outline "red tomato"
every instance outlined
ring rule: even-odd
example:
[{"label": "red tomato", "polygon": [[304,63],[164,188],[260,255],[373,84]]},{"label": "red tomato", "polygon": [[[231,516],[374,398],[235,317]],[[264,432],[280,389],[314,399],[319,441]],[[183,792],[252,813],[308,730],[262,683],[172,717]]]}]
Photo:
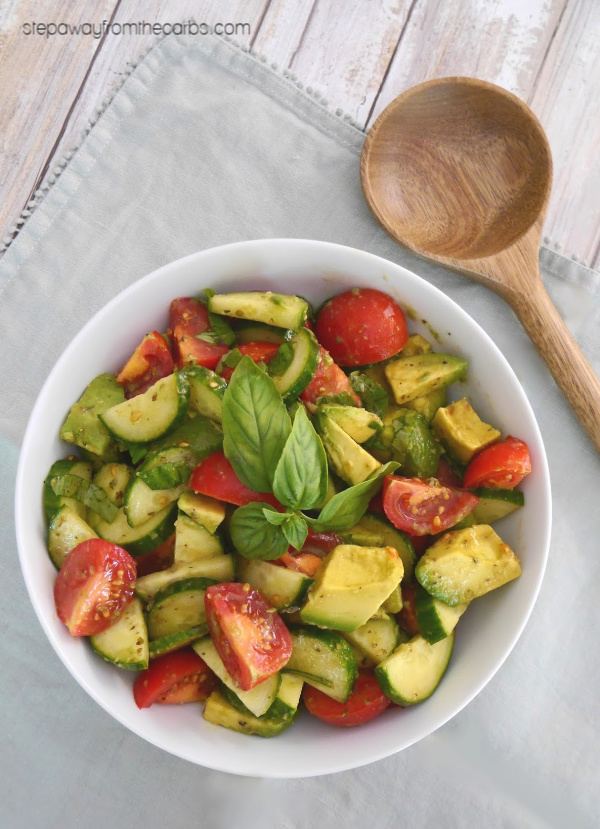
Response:
[{"label": "red tomato", "polygon": [[134,699],[139,709],[150,707],[153,703],[178,704],[205,700],[217,685],[216,678],[201,658],[190,647],[158,657],[151,662],[149,668],[143,671],[137,676],[133,688]]},{"label": "red tomato", "polygon": [[297,552],[292,548],[282,556],[273,561],[274,564],[285,567],[291,570],[302,573],[312,578],[321,564],[322,559],[317,555],[310,553]]},{"label": "red tomato", "polygon": [[145,337],[116,377],[118,383],[124,387],[126,397],[129,398],[142,393],[160,379],[171,374],[174,369],[173,359],[168,345],[163,336],[156,331],[154,331]]},{"label": "red tomato", "polygon": [[412,637],[420,633],[418,625],[415,607],[415,584],[402,584],[402,608],[396,617],[402,628]]},{"label": "red tomato", "polygon": [[331,552],[334,548],[343,543],[341,538],[335,533],[331,532],[316,532],[309,527],[307,536],[302,549],[302,553],[310,553],[322,557]]},{"label": "red tomato", "polygon": [[121,547],[98,538],[93,538],[78,544],[67,556],[57,576],[54,587],[54,596],[57,614],[73,636],[90,636],[104,631],[116,621],[133,597],[136,574],[135,560]]},{"label": "red tomato", "polygon": [[383,491],[383,503],[386,516],[398,528],[412,535],[420,536],[442,532],[448,529],[468,515],[480,500],[470,492],[439,485],[434,485],[417,478],[405,478],[389,474],[385,479]]},{"label": "red tomato", "polygon": [[[268,364],[273,358],[279,349],[279,345],[275,343],[265,342],[261,341],[241,344],[236,347],[243,356],[250,356],[252,360],[256,363],[262,362]],[[220,373],[223,378],[228,381],[231,379],[234,369],[228,366],[223,366]]]},{"label": "red tomato", "polygon": [[272,493],[258,493],[246,487],[237,477],[231,464],[221,450],[208,456],[196,466],[190,478],[189,485],[196,492],[239,506],[260,500],[277,508],[281,506],[278,501]]},{"label": "red tomato", "polygon": [[390,701],[380,688],[375,676],[369,672],[361,671],[356,682],[354,689],[348,700],[344,704],[334,700],[321,691],[307,684],[303,688],[303,700],[309,712],[323,721],[331,725],[341,727],[350,727],[360,725],[377,717],[390,705]]},{"label": "red tomato", "polygon": [[170,308],[170,323],[177,360],[179,366],[194,364],[214,369],[221,358],[230,349],[224,344],[207,342],[195,336],[205,332],[211,327],[206,306],[198,300],[191,298],[179,298],[172,301]]},{"label": "red tomato", "polygon": [[232,582],[210,586],[205,592],[205,605],[208,627],[217,651],[234,682],[243,690],[249,690],[279,671],[289,660],[292,650],[292,642],[290,634],[279,614],[266,601],[258,591],[246,584]]},{"label": "red tomato", "polygon": [[408,339],[407,325],[403,311],[391,297],[377,290],[356,288],[338,295],[327,301],[319,312],[316,323],[317,340],[328,350],[334,360],[341,366],[355,366],[378,362],[397,354],[404,346]]},{"label": "red tomato", "polygon": [[139,577],[155,572],[163,570],[171,566],[174,562],[175,538],[174,532],[166,541],[150,552],[141,556],[136,557],[137,575]]},{"label": "red tomato", "polygon": [[354,392],[346,375],[321,345],[319,351],[319,362],[314,376],[304,391],[300,394],[300,399],[309,403],[316,403],[319,398],[326,395],[335,395],[346,393],[351,395],[357,406],[361,406],[361,400]]},{"label": "red tomato", "polygon": [[505,440],[488,447],[480,452],[470,463],[465,473],[463,484],[466,488],[473,488],[482,486],[509,489],[516,487],[531,470],[531,461],[529,451],[526,443],[519,439],[509,436]]}]

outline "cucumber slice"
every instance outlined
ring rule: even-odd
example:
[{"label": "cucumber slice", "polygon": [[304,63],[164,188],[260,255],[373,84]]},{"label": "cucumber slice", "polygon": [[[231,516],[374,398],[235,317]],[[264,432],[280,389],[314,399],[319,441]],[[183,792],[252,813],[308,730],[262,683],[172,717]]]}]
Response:
[{"label": "cucumber slice", "polygon": [[178,650],[191,644],[205,637],[208,632],[208,625],[205,623],[200,625],[191,627],[185,630],[181,631],[153,640],[149,642],[149,658],[153,659],[165,654]]},{"label": "cucumber slice", "polygon": [[383,603],[381,609],[390,613],[397,613],[402,610],[403,604],[401,586],[399,583],[388,597]]},{"label": "cucumber slice", "polygon": [[281,681],[281,675],[278,673],[270,677],[248,691],[244,691],[237,686],[228,673],[210,636],[191,645],[197,654],[205,661],[208,666],[216,675],[239,699],[243,704],[254,716],[259,717],[266,713],[277,696]]},{"label": "cucumber slice", "polygon": [[62,506],[67,506],[85,520],[87,513],[86,505],[77,499],[55,494],[50,482],[58,476],[69,474],[75,475],[88,481],[92,479],[92,463],[74,457],[57,461],[53,463],[44,482],[43,497],[44,514],[48,524]]},{"label": "cucumber slice", "polygon": [[126,489],[124,509],[129,525],[133,528],[139,527],[177,500],[185,489],[184,484],[171,489],[159,490],[149,488],[141,478],[135,476]]},{"label": "cucumber slice", "polygon": [[164,490],[179,486],[187,482],[196,463],[195,455],[186,447],[175,446],[153,454],[137,469],[137,475],[149,487],[154,490]]},{"label": "cucumber slice", "polygon": [[55,567],[59,570],[69,552],[80,543],[91,538],[97,538],[96,534],[84,520],[68,506],[66,505],[59,509],[50,522],[48,534],[48,549],[49,555]]},{"label": "cucumber slice", "polygon": [[247,735],[254,735],[266,738],[278,735],[293,723],[293,716],[272,716],[268,714],[262,717],[255,717],[249,712],[243,712],[229,701],[221,691],[215,689],[206,701],[203,715],[205,720],[214,725],[220,726]]},{"label": "cucumber slice", "polygon": [[50,485],[55,495],[67,497],[78,501],[99,515],[106,521],[110,523],[114,520],[118,512],[117,508],[110,500],[105,490],[90,481],[73,474],[56,475],[50,479]]},{"label": "cucumber slice", "polygon": [[139,556],[152,551],[166,540],[174,532],[175,519],[177,511],[176,504],[173,503],[158,512],[145,522],[133,528],[129,524],[123,507],[119,510],[113,522],[109,523],[91,511],[88,520],[91,527],[99,537],[123,547],[133,556]]},{"label": "cucumber slice", "polygon": [[[284,347],[291,348],[291,359],[284,372],[279,375],[272,375],[272,379],[283,397],[284,401],[291,401],[298,397],[311,381],[318,366],[319,348],[317,341],[313,333],[305,328],[301,328]],[[278,360],[276,355],[274,360]]]},{"label": "cucumber slice", "polygon": [[397,529],[382,515],[367,511],[357,524],[348,530],[339,534],[344,543],[379,547],[390,546],[396,549],[404,565],[404,571],[403,582],[410,580],[414,569],[415,558],[415,552],[409,537]]},{"label": "cucumber slice", "polygon": [[225,552],[220,536],[214,533],[210,533],[206,528],[184,514],[179,513],[175,526],[176,536],[175,541],[174,562],[179,563],[189,563],[221,554]]},{"label": "cucumber slice", "polygon": [[252,291],[246,292],[215,294],[208,299],[208,311],[236,318],[262,322],[279,328],[297,330],[305,323],[309,310],[308,302],[300,297],[271,292]]},{"label": "cucumber slice", "polygon": [[454,642],[454,633],[434,644],[428,643],[422,636],[418,635],[405,644],[400,644],[395,651],[375,668],[375,674],[382,690],[389,699],[402,706],[411,705],[427,699],[437,687],[449,664]]},{"label": "cucumber slice", "polygon": [[188,379],[190,387],[190,408],[216,422],[220,423],[222,418],[222,399],[228,383],[213,371],[207,368],[199,366],[187,366],[183,370]]},{"label": "cucumber slice", "polygon": [[453,607],[432,596],[418,583],[415,586],[414,602],[418,628],[423,638],[431,644],[435,643],[450,635],[455,628],[459,619],[468,607],[468,603],[463,603]]},{"label": "cucumber slice", "polygon": [[182,372],[177,372],[159,380],[145,392],[108,409],[99,418],[113,436],[119,440],[130,444],[146,443],[158,439],[172,430],[179,424],[186,414],[189,398],[189,385],[186,375]]},{"label": "cucumber slice", "polygon": [[339,702],[346,702],[352,691],[358,675],[358,664],[350,646],[341,635],[332,631],[305,626],[291,626],[290,630],[293,646],[292,654],[284,669],[303,678],[311,685]]},{"label": "cucumber slice", "polygon": [[260,592],[269,603],[278,610],[294,607],[300,607],[313,580],[304,574],[274,564],[268,561],[246,559],[241,557],[236,557],[236,576],[238,581],[244,581]]},{"label": "cucumber slice", "polygon": [[226,512],[224,502],[196,493],[189,491],[185,491],[180,497],[178,501],[179,510],[199,524],[203,526],[210,533],[215,533],[219,526],[224,521]]},{"label": "cucumber slice", "polygon": [[367,623],[351,633],[343,633],[344,639],[354,646],[373,664],[379,664],[395,650],[399,643],[399,625],[393,616],[384,612],[377,612]]},{"label": "cucumber slice", "polygon": [[134,474],[134,469],[126,464],[118,463],[107,463],[100,468],[94,476],[93,482],[105,491],[110,501],[118,508],[123,507],[125,502],[125,492],[130,481]]},{"label": "cucumber slice", "polygon": [[220,582],[232,581],[234,577],[234,568],[233,557],[229,555],[218,555],[187,564],[175,564],[164,570],[152,573],[138,578],[136,582],[136,594],[148,605],[159,591],[165,588],[170,584],[188,578],[208,578]]},{"label": "cucumber slice", "polygon": [[200,578],[188,578],[173,583],[157,593],[149,610],[147,618],[148,633],[150,640],[166,637],[176,633],[180,633],[205,623],[206,617],[204,598],[206,588],[213,584],[217,583],[214,579]]},{"label": "cucumber slice", "polygon": [[236,334],[238,343],[243,344],[254,342],[266,342],[280,344],[290,339],[294,335],[294,330],[285,330],[263,323],[251,321],[244,321],[236,329]]},{"label": "cucumber slice", "polygon": [[490,524],[501,519],[524,506],[525,501],[523,492],[516,490],[499,489],[486,487],[482,487],[472,491],[476,496],[480,498],[480,502],[475,507],[472,514],[476,524]]},{"label": "cucumber slice", "polygon": [[94,650],[107,661],[122,668],[129,670],[143,670],[147,668],[149,663],[149,650],[147,630],[141,603],[135,596],[117,621],[106,630],[90,637],[90,642]]}]

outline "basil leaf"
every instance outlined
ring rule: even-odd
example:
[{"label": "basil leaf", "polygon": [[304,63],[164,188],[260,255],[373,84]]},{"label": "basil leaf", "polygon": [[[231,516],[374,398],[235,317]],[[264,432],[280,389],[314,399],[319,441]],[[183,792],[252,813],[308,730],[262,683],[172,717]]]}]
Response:
[{"label": "basil leaf", "polygon": [[316,532],[329,531],[335,532],[347,530],[359,521],[366,510],[371,499],[378,491],[385,476],[391,474],[398,468],[399,464],[393,461],[384,465],[365,481],[340,492],[333,496],[323,509],[317,519],[305,518]]},{"label": "basil leaf", "polygon": [[269,372],[271,376],[281,376],[287,371],[293,360],[294,356],[294,349],[290,342],[284,342],[279,348],[269,365]]},{"label": "basil leaf", "polygon": [[273,481],[273,491],[280,502],[294,509],[310,509],[323,502],[327,492],[327,463],[325,451],[321,440],[315,431],[302,405],[296,411],[290,436],[285,444],[282,454],[277,465]]},{"label": "basil leaf", "polygon": [[318,405],[332,404],[346,406],[356,407],[357,405],[356,401],[350,392],[340,392],[342,393],[328,395],[324,395],[318,398]]},{"label": "basil leaf", "polygon": [[280,526],[286,523],[290,518],[291,513],[287,512],[281,513],[269,507],[263,509],[263,513],[265,518],[267,522],[275,526]]},{"label": "basil leaf", "polygon": [[287,542],[297,550],[301,550],[305,542],[308,532],[308,527],[303,517],[297,513],[289,513],[287,522],[281,526]]},{"label": "basil leaf", "polygon": [[222,414],[222,423],[224,435],[223,449],[235,472],[244,485],[258,492],[271,492],[274,472],[291,431],[291,422],[282,398],[273,381],[248,356],[244,356],[235,369],[223,397]]},{"label": "basil leaf", "polygon": [[367,375],[357,371],[353,371],[349,376],[350,383],[354,391],[361,399],[364,408],[383,418],[389,403],[389,396],[383,387],[376,381],[371,378]]},{"label": "basil leaf", "polygon": [[266,520],[263,510],[268,510],[270,506],[262,502],[252,502],[235,510],[231,518],[229,530],[232,543],[238,552],[246,558],[252,559],[271,560],[281,557],[288,549],[289,544],[281,528],[270,523]]},{"label": "basil leaf", "polygon": [[222,316],[209,311],[208,315],[211,326],[211,330],[218,340],[226,345],[231,346],[236,342],[236,335],[224,316]]}]

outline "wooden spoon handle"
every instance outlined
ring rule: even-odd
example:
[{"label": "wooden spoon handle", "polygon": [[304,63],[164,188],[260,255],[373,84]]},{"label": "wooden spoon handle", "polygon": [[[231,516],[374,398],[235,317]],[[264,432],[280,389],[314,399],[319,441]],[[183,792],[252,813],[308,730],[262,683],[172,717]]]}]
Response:
[{"label": "wooden spoon handle", "polygon": [[578,419],[590,438],[596,449],[600,452],[600,381],[587,360],[553,304],[540,279],[539,288],[532,286],[531,294],[506,297],[532,340],[539,350],[557,383],[564,393]]}]

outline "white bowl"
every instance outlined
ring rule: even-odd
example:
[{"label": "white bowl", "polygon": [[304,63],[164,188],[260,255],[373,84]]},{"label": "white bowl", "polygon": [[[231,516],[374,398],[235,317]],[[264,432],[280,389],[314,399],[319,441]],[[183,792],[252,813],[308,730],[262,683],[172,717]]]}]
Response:
[{"label": "white bowl", "polygon": [[[163,267],[124,290],[88,322],[58,360],[39,396],[28,424],[20,458],[16,491],[16,525],[21,564],[31,599],[45,632],[60,658],[83,688],[116,719],[143,738],[173,754],[206,767],[243,775],[271,777],[298,777],[325,774],[357,767],[398,752],[430,734],[461,710],[488,683],[513,648],[532,610],[542,579],[548,551],[551,519],[550,485],[546,458],[535,416],[513,371],[491,339],[462,309],[441,292],[408,270],[366,252],[322,242],[298,240],[257,240],[202,251]],[[369,286],[390,293],[406,308],[418,311],[411,331],[431,337],[431,331],[440,332],[436,349],[469,358],[469,379],[452,390],[460,397],[467,395],[483,418],[527,442],[532,455],[533,473],[523,482],[527,507],[501,522],[501,535],[518,553],[524,571],[519,579],[475,602],[459,624],[453,658],[440,685],[430,700],[408,709],[392,708],[366,726],[351,729],[332,729],[305,713],[283,734],[269,740],[245,736],[205,723],[199,706],[157,706],[141,711],[134,704],[131,688],[134,676],[104,663],[84,642],[70,636],[56,615],[53,599],[54,568],[47,555],[41,500],[43,480],[53,462],[67,453],[57,434],[68,410],[90,380],[100,372],[117,370],[148,330],[167,328],[169,301],[176,296],[193,295],[208,286],[216,290],[265,289],[302,294],[316,306],[329,296],[355,286]]]}]

